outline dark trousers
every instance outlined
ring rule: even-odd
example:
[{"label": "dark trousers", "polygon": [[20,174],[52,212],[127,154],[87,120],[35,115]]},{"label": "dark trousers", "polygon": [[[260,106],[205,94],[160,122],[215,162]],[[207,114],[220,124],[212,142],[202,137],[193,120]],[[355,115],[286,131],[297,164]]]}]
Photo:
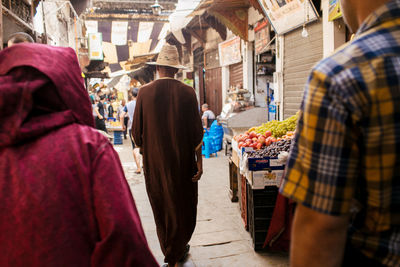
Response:
[{"label": "dark trousers", "polygon": [[124,117],[124,123],[125,127],[124,136],[125,140],[127,138],[126,135],[127,135],[127,131],[131,129],[127,129],[129,118],[130,117]]},{"label": "dark trousers", "polygon": [[98,119],[100,118],[96,118],[95,123],[96,123],[96,127],[99,131],[100,130],[107,132],[106,125],[105,126],[105,121],[103,120]]}]

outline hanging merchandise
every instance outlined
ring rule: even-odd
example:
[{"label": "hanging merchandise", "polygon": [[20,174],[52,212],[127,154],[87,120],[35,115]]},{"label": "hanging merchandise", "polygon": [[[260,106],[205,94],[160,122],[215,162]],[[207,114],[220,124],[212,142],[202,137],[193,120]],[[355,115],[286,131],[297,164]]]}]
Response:
[{"label": "hanging merchandise", "polygon": [[269,118],[268,119],[269,121],[276,120],[276,106],[273,93],[272,92],[271,98],[271,102],[269,104],[268,110],[268,114]]}]

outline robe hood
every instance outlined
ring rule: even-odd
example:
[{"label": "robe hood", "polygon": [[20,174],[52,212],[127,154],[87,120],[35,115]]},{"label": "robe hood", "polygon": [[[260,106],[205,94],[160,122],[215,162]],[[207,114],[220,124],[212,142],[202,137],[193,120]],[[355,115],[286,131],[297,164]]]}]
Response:
[{"label": "robe hood", "polygon": [[94,126],[90,101],[83,80],[75,51],[70,48],[55,47],[38,44],[17,44],[0,52],[0,147],[8,146],[34,139],[47,134],[51,131],[73,123],[78,123],[83,125]]}]

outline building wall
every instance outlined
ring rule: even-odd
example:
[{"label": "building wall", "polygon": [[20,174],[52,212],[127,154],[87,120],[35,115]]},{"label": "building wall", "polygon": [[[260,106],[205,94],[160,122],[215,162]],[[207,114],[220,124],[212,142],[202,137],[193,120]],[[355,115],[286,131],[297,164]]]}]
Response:
[{"label": "building wall", "polygon": [[330,55],[338,48],[346,42],[346,27],[342,19],[340,19],[333,21],[329,21],[329,0],[322,0],[323,19],[322,17],[323,23],[323,57],[327,57]]},{"label": "building wall", "polygon": [[300,108],[304,92],[304,88],[312,68],[315,64],[323,58],[323,31],[322,22],[318,21],[307,25],[307,29],[310,35],[306,38],[302,37],[302,27],[299,28],[285,35],[284,47],[283,82],[283,118],[285,119],[295,114]]},{"label": "building wall", "polygon": [[[76,20],[76,28],[75,25],[74,18],[75,16],[73,11],[67,1],[52,2],[46,1],[42,7],[43,2],[40,3],[37,9],[34,21],[34,26],[36,31],[40,33],[46,32],[50,39],[50,44],[58,46],[69,47],[76,49],[76,35],[78,38],[82,37],[82,26],[83,22],[79,19]],[[43,12],[45,19],[45,27],[43,24]]]}]

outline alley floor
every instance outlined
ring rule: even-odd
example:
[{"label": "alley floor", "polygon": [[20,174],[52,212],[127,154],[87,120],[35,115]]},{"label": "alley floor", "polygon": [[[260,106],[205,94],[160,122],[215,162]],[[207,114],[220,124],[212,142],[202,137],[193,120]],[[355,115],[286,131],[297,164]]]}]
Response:
[{"label": "alley floor", "polygon": [[[288,258],[287,254],[279,253],[257,253],[253,250],[249,233],[245,230],[240,216],[238,204],[230,201],[228,195],[228,161],[221,151],[218,156],[208,159],[204,159],[204,173],[199,183],[199,197],[197,225],[191,241],[190,242],[191,248],[189,258],[182,266],[193,266],[199,267],[216,266],[236,266],[240,267],[275,266],[279,267],[288,266]],[[138,209],[149,245],[154,255],[161,265],[164,258],[159,245],[154,221],[149,201],[146,192],[143,174],[139,175],[135,174],[136,167],[133,160],[132,151],[129,140],[124,140],[124,145],[114,146],[119,154],[124,170]]]}]

